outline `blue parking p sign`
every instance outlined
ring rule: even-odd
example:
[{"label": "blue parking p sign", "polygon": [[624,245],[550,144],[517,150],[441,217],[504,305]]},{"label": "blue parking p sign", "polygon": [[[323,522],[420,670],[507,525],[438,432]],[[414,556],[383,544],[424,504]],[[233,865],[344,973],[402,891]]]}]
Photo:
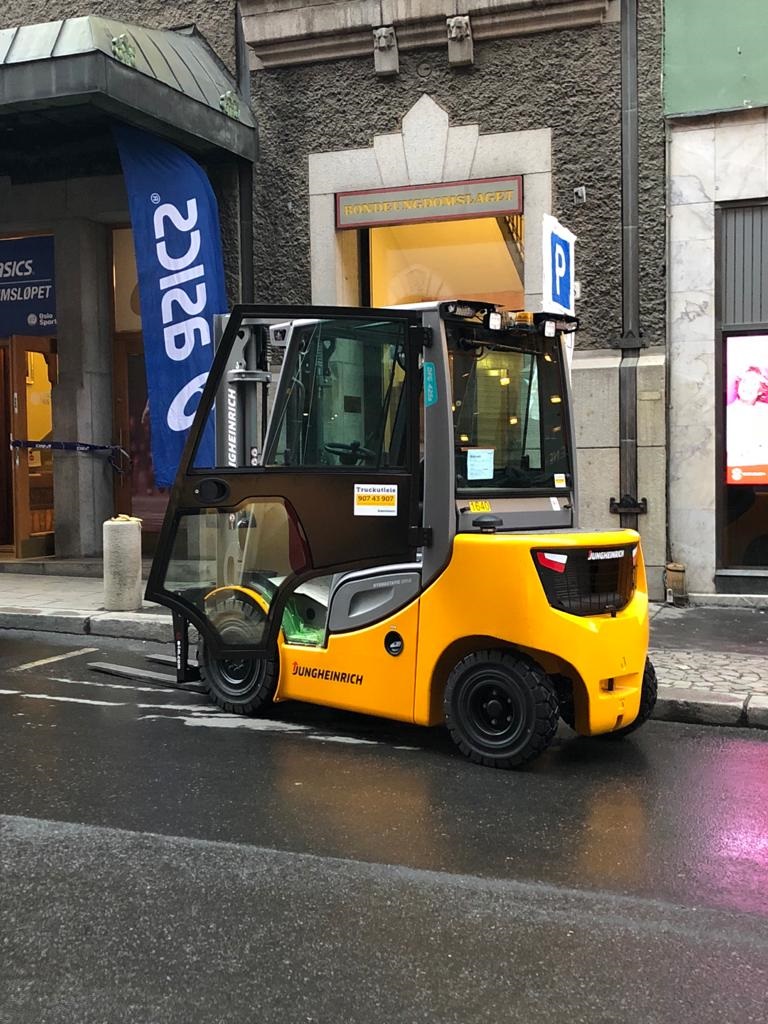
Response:
[{"label": "blue parking p sign", "polygon": [[576,236],[551,216],[545,215],[543,227],[543,310],[547,312],[562,313],[575,315],[574,276],[574,264]]}]

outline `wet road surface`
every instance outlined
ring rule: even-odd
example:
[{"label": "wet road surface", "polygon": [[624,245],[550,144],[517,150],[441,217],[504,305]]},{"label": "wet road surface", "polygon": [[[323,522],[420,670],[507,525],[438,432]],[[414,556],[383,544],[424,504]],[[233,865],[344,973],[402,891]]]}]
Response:
[{"label": "wet road surface", "polygon": [[442,730],[424,730],[302,705],[281,705],[270,720],[246,720],[214,710],[202,696],[95,674],[86,663],[112,660],[145,668],[144,645],[101,641],[81,655],[88,638],[0,634],[0,862],[2,867],[0,1021],[6,1022],[415,1021],[764,1022],[768,985],[768,736],[755,732],[651,723],[623,743],[577,739],[564,727],[553,748],[526,773],[499,773],[460,759]]}]

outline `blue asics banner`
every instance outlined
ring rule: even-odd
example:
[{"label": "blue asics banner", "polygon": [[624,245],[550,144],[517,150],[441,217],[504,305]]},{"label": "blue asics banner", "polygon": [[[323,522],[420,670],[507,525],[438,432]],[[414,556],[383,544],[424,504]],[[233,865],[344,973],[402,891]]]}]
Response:
[{"label": "blue asics banner", "polygon": [[52,236],[30,236],[0,240],[0,338],[12,335],[50,335],[56,333],[56,313],[54,271],[54,241]]},{"label": "blue asics banner", "polygon": [[[182,452],[213,357],[213,316],[227,309],[218,209],[210,183],[203,169],[180,149],[143,131],[120,125],[113,127],[127,187],[137,264],[150,417],[154,476],[159,487],[172,485]],[[210,416],[195,462],[202,466],[214,466],[214,427]]]}]

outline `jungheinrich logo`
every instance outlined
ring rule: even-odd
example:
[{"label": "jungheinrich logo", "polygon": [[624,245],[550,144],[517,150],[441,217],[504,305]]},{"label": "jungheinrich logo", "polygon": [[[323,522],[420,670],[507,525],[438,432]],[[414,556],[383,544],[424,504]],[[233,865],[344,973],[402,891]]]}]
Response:
[{"label": "jungheinrich logo", "polygon": [[301,677],[306,677],[334,682],[346,683],[353,685],[362,685],[364,680],[363,674],[344,672],[301,665],[295,660],[292,665],[292,674]]},{"label": "jungheinrich logo", "polygon": [[625,553],[624,549],[618,550],[590,550],[587,556],[587,560],[591,561],[596,560],[606,560],[619,559],[624,557]]}]

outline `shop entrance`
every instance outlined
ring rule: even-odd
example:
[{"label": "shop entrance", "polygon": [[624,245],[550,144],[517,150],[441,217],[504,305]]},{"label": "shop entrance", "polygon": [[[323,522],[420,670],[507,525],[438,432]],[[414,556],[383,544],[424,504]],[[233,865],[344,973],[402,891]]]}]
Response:
[{"label": "shop entrance", "polygon": [[494,302],[508,309],[524,308],[524,260],[523,215],[509,216],[476,218],[374,227],[361,231],[361,304],[377,307],[439,299],[459,298],[469,300]]},{"label": "shop entrance", "polygon": [[13,440],[44,442],[52,439],[52,390],[56,380],[56,343],[54,338],[14,336],[0,341],[0,547],[4,553],[20,558],[37,557],[54,554],[53,452],[37,449],[10,449],[9,442]]}]

